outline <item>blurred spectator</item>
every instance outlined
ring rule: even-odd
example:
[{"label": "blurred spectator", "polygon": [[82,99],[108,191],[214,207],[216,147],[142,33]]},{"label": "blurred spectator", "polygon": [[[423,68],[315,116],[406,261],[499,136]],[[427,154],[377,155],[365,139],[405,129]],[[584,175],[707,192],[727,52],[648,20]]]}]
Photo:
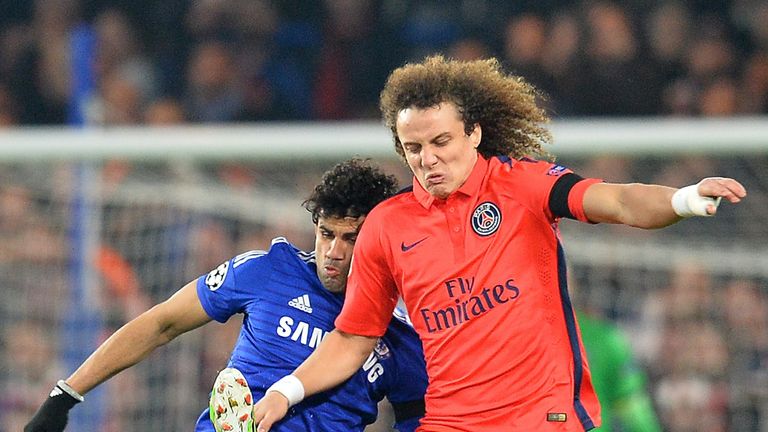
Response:
[{"label": "blurred spectator", "polygon": [[447,51],[448,57],[454,58],[460,60],[469,60],[489,58],[491,55],[490,49],[486,43],[477,38],[471,37],[467,38],[463,38],[450,45]]},{"label": "blurred spectator", "polygon": [[647,115],[658,111],[656,104],[661,83],[659,77],[653,73],[647,60],[643,58],[638,34],[626,9],[616,3],[597,2],[590,5],[586,12],[587,36],[585,43],[586,60],[580,73],[571,77],[580,83],[578,96],[579,100],[580,112],[587,115]]},{"label": "blurred spectator", "polygon": [[313,109],[314,117],[321,120],[344,119],[358,117],[374,117],[378,113],[371,109],[370,101],[375,99],[382,86],[386,71],[381,67],[377,67],[377,56],[370,54],[380,50],[375,44],[376,39],[372,36],[376,31],[374,2],[370,0],[326,0],[322,2],[324,7],[323,32],[323,43],[318,60],[317,72],[314,80]]},{"label": "blurred spectator", "polygon": [[662,345],[666,341],[675,341],[675,337],[664,339],[669,330],[668,325],[684,322],[688,320],[705,321],[714,315],[715,301],[712,297],[713,293],[711,277],[702,266],[694,262],[678,264],[673,270],[666,285],[647,294],[639,310],[640,314],[639,321],[635,326],[632,338],[635,352],[643,363],[662,369],[666,366],[660,366],[660,359],[665,353],[674,356],[680,353],[679,351],[665,351]]},{"label": "blurred spectator", "polygon": [[720,78],[708,84],[702,89],[699,104],[699,113],[704,116],[709,117],[726,117],[733,116],[739,113],[739,108],[738,106],[740,97],[736,83],[732,79],[726,78]]},{"label": "blurred spectator", "polygon": [[581,51],[584,43],[583,38],[583,28],[575,13],[571,10],[565,10],[555,15],[550,22],[549,33],[543,50],[542,61],[542,66],[552,81],[550,85],[539,83],[547,94],[547,105],[556,116],[579,115],[579,95],[582,80],[572,78],[581,73],[583,57]]},{"label": "blurred spectator", "polygon": [[99,96],[95,102],[96,108],[93,112],[93,117],[91,120],[97,124],[106,125],[134,125],[140,123],[142,118],[141,114],[143,106],[143,98],[140,90],[134,81],[124,78],[119,72],[115,71],[108,74],[101,79],[99,92]]},{"label": "blurred spectator", "polygon": [[684,320],[668,324],[664,342],[664,354],[661,359],[665,374],[659,379],[656,395],[662,417],[670,432],[703,431],[721,432],[726,430],[728,389],[723,373],[728,363],[729,359],[724,337],[720,331],[713,323],[690,320]]},{"label": "blurred spectator", "polygon": [[181,124],[185,122],[187,116],[181,103],[175,99],[169,98],[157,99],[150,103],[144,112],[144,123],[153,126],[168,126]]},{"label": "blurred spectator", "polygon": [[[190,122],[369,119],[377,117],[377,97],[388,71],[405,62],[438,52],[464,58],[498,56],[511,71],[535,83],[548,97],[547,105],[556,116],[631,116],[654,115],[717,116],[767,113],[764,56],[768,49],[767,6],[759,0],[672,2],[549,1],[502,4],[485,0],[407,1],[391,0],[315,0],[297,3],[260,0],[147,1],[139,2],[79,2],[75,0],[50,0],[5,7],[0,29],[0,81],[8,84],[21,124],[63,123],[69,94],[69,35],[76,24],[90,22],[99,40],[94,66],[101,92],[131,89],[140,111],[159,97],[182,98]],[[109,116],[108,123],[133,123],[144,120],[125,104]]]},{"label": "blurred spectator", "polygon": [[541,58],[544,53],[544,49],[547,38],[547,24],[543,18],[534,14],[525,14],[511,17],[504,31],[503,48],[503,58],[507,68],[515,74],[525,77],[539,87],[548,88],[545,71],[543,70]]},{"label": "blurred spectator", "polygon": [[65,274],[62,267],[67,256],[62,230],[54,228],[60,223],[55,214],[48,214],[32,189],[23,185],[8,182],[0,186],[0,270],[0,284],[7,287],[14,287],[21,295],[7,296],[0,304],[0,318],[6,313],[14,317],[23,312],[28,317],[43,321],[54,322],[58,317],[57,313],[58,307],[56,299],[65,293]]},{"label": "blurred spectator", "polygon": [[402,60],[417,60],[427,55],[443,51],[452,43],[461,36],[458,14],[452,14],[455,2],[443,2],[432,0],[416,2],[404,2],[405,12],[401,17],[395,33],[399,39],[396,43],[402,44]]},{"label": "blurred spectator", "polygon": [[[26,319],[2,326],[0,362],[3,366],[0,370],[0,415],[0,431],[20,431],[36,410],[40,398],[50,393],[50,382],[58,380],[63,371],[55,356],[56,345],[49,326],[32,319]],[[19,391],[22,387],[26,391]]]},{"label": "blurred spectator", "polygon": [[659,384],[655,396],[660,408],[660,416],[665,426],[665,430],[671,432],[727,432],[725,419],[722,407],[723,389],[700,376],[672,375]]},{"label": "blurred spectator", "polygon": [[197,46],[192,55],[187,74],[188,84],[186,99],[186,106],[192,120],[202,122],[223,122],[235,120],[241,113],[243,108],[242,93],[242,83],[231,47],[222,42],[216,41],[210,41]]},{"label": "blurred spectator", "polygon": [[764,50],[755,52],[747,61],[743,72],[742,83],[743,87],[741,93],[742,107],[741,111],[747,113],[763,113],[768,112],[768,48]]},{"label": "blurred spectator", "polygon": [[728,367],[730,430],[757,430],[767,421],[765,408],[768,404],[768,291],[754,280],[738,278],[730,281],[721,292],[724,309],[727,338],[731,361]]},{"label": "blurred spectator", "polygon": [[18,124],[18,117],[16,104],[9,90],[5,85],[0,84],[0,129],[7,128]]},{"label": "blurred spectator", "polygon": [[142,102],[150,100],[155,94],[157,90],[157,81],[153,63],[148,58],[146,49],[141,46],[139,36],[126,15],[117,9],[107,9],[99,14],[95,19],[93,25],[97,42],[94,64],[95,73],[99,77],[107,77],[115,75],[132,83]]},{"label": "blurred spectator", "polygon": [[70,90],[69,38],[73,27],[77,21],[79,9],[77,0],[36,0],[35,5],[35,15],[32,23],[35,40],[35,59],[34,72],[18,70],[18,74],[23,72],[28,80],[31,76],[41,99],[43,107],[40,114],[49,112],[50,120],[61,122],[64,118],[63,112],[69,100]]},{"label": "blurred spectator", "polygon": [[683,66],[684,60],[691,36],[692,29],[691,14],[683,2],[661,2],[650,12],[646,22],[645,30],[647,34],[647,40],[650,60],[654,61],[654,66],[661,82],[667,83],[677,78],[684,73]]}]

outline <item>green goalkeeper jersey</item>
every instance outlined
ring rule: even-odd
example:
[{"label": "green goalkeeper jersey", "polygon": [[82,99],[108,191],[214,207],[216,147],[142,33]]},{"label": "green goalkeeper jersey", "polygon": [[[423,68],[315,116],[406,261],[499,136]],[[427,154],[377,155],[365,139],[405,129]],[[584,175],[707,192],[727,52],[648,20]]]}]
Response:
[{"label": "green goalkeeper jersey", "polygon": [[662,431],[646,388],[646,377],[642,370],[636,365],[627,339],[619,329],[610,323],[598,320],[583,313],[578,313],[578,321],[592,376],[592,381],[602,408],[602,426],[594,430],[605,432],[615,431],[634,432],[653,432]]}]

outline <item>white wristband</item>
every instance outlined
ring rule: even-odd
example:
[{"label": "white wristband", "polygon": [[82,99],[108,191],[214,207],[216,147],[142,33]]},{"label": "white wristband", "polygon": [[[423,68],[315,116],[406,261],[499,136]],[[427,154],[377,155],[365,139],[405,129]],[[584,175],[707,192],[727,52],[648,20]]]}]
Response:
[{"label": "white wristband", "polygon": [[718,206],[721,199],[720,197],[715,198],[707,196],[701,196],[698,192],[698,184],[684,187],[676,191],[673,195],[671,200],[672,208],[677,215],[682,217],[701,216],[707,217],[712,215],[708,214],[706,209],[708,205]]},{"label": "white wristband", "polygon": [[289,408],[302,401],[305,393],[303,384],[295,375],[287,375],[282,378],[273,384],[267,389],[267,393],[271,391],[275,391],[280,393],[288,399]]},{"label": "white wristband", "polygon": [[84,397],[81,395],[71,387],[63,380],[59,380],[56,385],[62,390],[71,396],[75,399],[80,402],[84,402]]}]

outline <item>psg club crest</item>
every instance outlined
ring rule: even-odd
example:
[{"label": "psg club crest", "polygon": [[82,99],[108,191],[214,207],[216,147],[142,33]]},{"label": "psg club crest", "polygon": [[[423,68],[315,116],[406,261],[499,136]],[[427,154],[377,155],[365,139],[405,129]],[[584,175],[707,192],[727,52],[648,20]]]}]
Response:
[{"label": "psg club crest", "polygon": [[498,207],[493,202],[484,202],[476,207],[473,213],[471,222],[473,230],[479,235],[484,237],[495,233],[499,227],[501,222],[501,213]]}]

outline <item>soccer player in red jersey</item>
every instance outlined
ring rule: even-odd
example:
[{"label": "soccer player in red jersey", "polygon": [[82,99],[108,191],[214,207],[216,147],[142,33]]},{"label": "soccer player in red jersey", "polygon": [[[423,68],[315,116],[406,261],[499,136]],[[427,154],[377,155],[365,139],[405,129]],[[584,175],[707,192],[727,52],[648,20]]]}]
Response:
[{"label": "soccer player in red jersey", "polygon": [[563,166],[528,158],[548,156],[542,145],[552,138],[543,125],[549,118],[536,104],[536,90],[521,78],[505,74],[495,59],[464,62],[435,57],[397,69],[390,76],[380,98],[384,119],[394,135],[395,147],[414,173],[414,187],[378,205],[369,215],[356,243],[345,305],[336,322],[336,329],[294,373],[279,380],[254,408],[254,419],[259,422],[259,432],[265,431],[302,397],[337,385],[358,369],[385,330],[400,296],[422,341],[430,381],[426,397],[426,414],[418,431],[586,431],[600,425],[600,411],[567,289],[563,249],[558,236],[558,221],[564,217],[590,223],[619,223],[647,229],[668,226],[688,216],[714,216],[720,197],[737,204],[747,193],[741,184],[729,178],[708,178],[682,189],[643,184],[613,184],[581,177]]}]

